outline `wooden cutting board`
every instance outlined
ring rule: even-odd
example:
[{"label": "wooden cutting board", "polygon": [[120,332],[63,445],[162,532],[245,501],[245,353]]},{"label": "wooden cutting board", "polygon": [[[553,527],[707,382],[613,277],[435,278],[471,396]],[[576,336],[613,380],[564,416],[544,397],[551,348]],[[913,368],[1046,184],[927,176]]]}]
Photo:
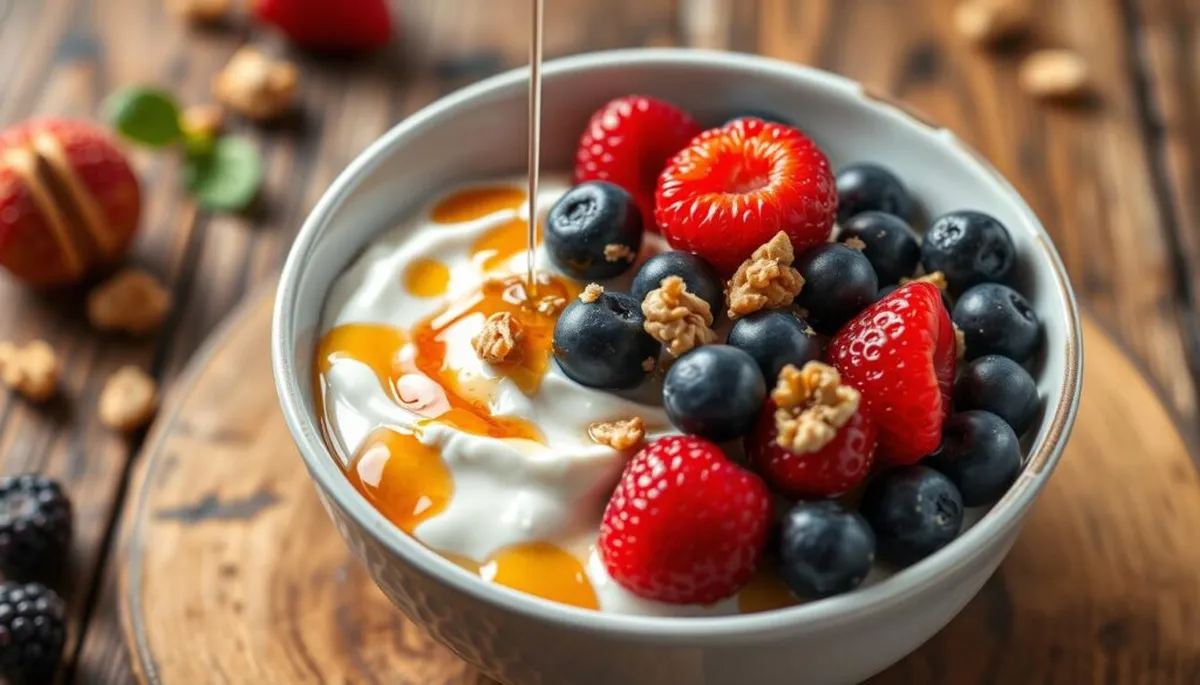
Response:
[{"label": "wooden cutting board", "polygon": [[[135,667],[145,682],[170,685],[212,682],[268,684],[335,683],[468,684],[489,682],[409,623],[385,599],[348,552],[320,506],[277,407],[269,362],[270,296],[260,296],[247,303],[201,351],[165,408],[143,453],[124,527],[123,625]],[[1085,326],[1086,366],[1082,409],[1065,457],[1006,562],[965,611],[933,640],[871,683],[1196,683],[1200,682],[1200,483],[1183,440],[1151,387],[1112,341],[1090,321]]]}]

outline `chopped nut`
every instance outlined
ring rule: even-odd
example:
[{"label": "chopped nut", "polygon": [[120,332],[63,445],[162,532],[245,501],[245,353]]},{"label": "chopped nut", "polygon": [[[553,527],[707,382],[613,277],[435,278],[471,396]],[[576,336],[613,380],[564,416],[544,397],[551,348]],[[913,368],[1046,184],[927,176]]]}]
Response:
[{"label": "chopped nut", "polygon": [[104,331],[121,331],[135,335],[141,335],[151,332],[161,324],[172,304],[172,297],[154,276],[143,270],[131,268],[122,271],[93,289],[88,297],[87,308],[88,319],[95,328]]},{"label": "chopped nut", "polygon": [[46,402],[57,393],[61,372],[61,365],[52,347],[43,340],[33,340],[21,348],[7,342],[0,342],[0,379],[7,386],[33,402]]},{"label": "chopped nut", "polygon": [[134,366],[124,366],[109,377],[101,391],[98,402],[98,415],[101,422],[110,428],[122,432],[130,432],[144,426],[154,415],[157,409],[158,397],[157,384],[152,378]]},{"label": "chopped nut", "polygon": [[957,325],[952,323],[955,336],[956,350],[956,359],[960,361],[965,358],[966,350],[966,345],[965,334]]},{"label": "chopped nut", "polygon": [[837,370],[820,362],[808,362],[801,370],[789,364],[781,372],[776,386],[770,395],[776,404],[775,421],[778,432],[777,443],[782,447],[798,454],[818,451],[827,445],[858,409],[861,396],[856,389],[842,384]]},{"label": "chopped nut", "polygon": [[611,447],[618,450],[627,450],[639,445],[644,439],[645,435],[644,420],[640,417],[634,417],[630,419],[591,423],[588,432],[590,437],[594,442]]},{"label": "chopped nut", "polygon": [[866,243],[857,237],[851,237],[841,243],[846,247],[862,252],[866,247]]},{"label": "chopped nut", "polygon": [[535,306],[536,311],[545,316],[555,316],[565,307],[566,303],[565,299],[561,297],[551,295],[547,295],[539,299]]},{"label": "chopped nut", "polygon": [[174,14],[187,20],[202,23],[210,23],[222,20],[229,12],[231,8],[231,0],[167,0],[167,7]]},{"label": "chopped nut", "polygon": [[522,326],[510,312],[498,312],[487,317],[481,332],[472,339],[472,344],[479,358],[484,361],[491,364],[497,364],[514,361],[519,357],[520,350],[516,345],[523,334]]},{"label": "chopped nut", "polygon": [[904,285],[911,282],[926,282],[932,284],[941,291],[945,291],[948,286],[944,273],[941,271],[936,271],[916,278],[900,278],[900,285]]},{"label": "chopped nut", "polygon": [[657,361],[654,357],[649,357],[643,361],[641,365],[644,371],[648,373],[653,371],[655,369]]},{"label": "chopped nut", "polygon": [[980,45],[989,45],[1020,34],[1028,27],[1031,16],[1031,7],[1028,0],[962,0],[955,9],[954,21],[957,31],[971,42]]},{"label": "chopped nut", "polygon": [[598,284],[590,283],[584,289],[579,296],[580,300],[585,303],[593,303],[597,301],[604,292],[604,288]]},{"label": "chopped nut", "polygon": [[709,304],[701,298],[689,292],[683,279],[677,276],[669,276],[661,281],[660,287],[647,293],[641,305],[645,318],[644,329],[652,337],[665,345],[669,354],[678,357],[697,346],[709,344],[715,341],[716,335],[712,328],[713,318]]},{"label": "chopped nut", "polygon": [[256,120],[266,121],[280,117],[291,108],[298,87],[299,73],[295,65],[285,60],[275,60],[266,56],[254,47],[246,46],[237,51],[223,70],[214,77],[213,92],[218,100],[238,113]]},{"label": "chopped nut", "polygon": [[624,260],[632,263],[636,258],[636,253],[628,245],[612,243],[605,246],[604,253],[606,261],[613,262]]},{"label": "chopped nut", "polygon": [[803,286],[804,280],[797,270],[791,267],[794,260],[794,253],[789,237],[782,230],[768,242],[756,249],[750,258],[743,262],[729,283],[727,290],[728,294],[729,318],[735,319],[762,309],[790,305]]},{"label": "chopped nut", "polygon": [[180,125],[185,134],[193,138],[209,139],[214,138],[220,133],[224,125],[224,111],[219,105],[194,105],[183,110],[180,119]]},{"label": "chopped nut", "polygon": [[1064,49],[1049,49],[1035,52],[1026,58],[1021,64],[1018,77],[1021,88],[1033,96],[1044,99],[1068,99],[1080,96],[1087,90],[1089,78],[1087,63],[1077,52]]}]

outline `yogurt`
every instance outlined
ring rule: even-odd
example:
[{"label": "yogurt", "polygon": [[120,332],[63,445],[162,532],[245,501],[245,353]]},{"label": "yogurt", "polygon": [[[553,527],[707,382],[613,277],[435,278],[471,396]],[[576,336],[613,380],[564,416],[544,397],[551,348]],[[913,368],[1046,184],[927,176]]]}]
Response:
[{"label": "yogurt", "polygon": [[[630,454],[591,441],[587,428],[594,422],[642,417],[649,437],[672,432],[654,387],[623,396],[582,386],[566,377],[550,357],[554,315],[538,313],[533,305],[542,298],[576,298],[582,286],[554,271],[540,246],[535,254],[540,280],[534,293],[524,281],[529,206],[519,178],[455,189],[377,239],[337,281],[325,306],[317,364],[325,437],[355,487],[390,520],[425,545],[488,580],[560,602],[603,611],[653,615],[718,615],[774,608],[796,602],[767,570],[737,596],[711,606],[675,606],[638,598],[608,577],[594,547],[603,510]],[[478,359],[470,340],[494,311],[518,311],[525,333],[520,364],[498,369]],[[561,177],[544,179],[533,211],[539,222],[569,185]]]}]

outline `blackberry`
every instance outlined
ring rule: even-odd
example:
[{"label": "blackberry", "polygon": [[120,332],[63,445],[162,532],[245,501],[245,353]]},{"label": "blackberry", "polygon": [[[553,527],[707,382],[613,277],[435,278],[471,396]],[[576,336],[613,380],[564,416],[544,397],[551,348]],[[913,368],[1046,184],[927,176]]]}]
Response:
[{"label": "blackberry", "polygon": [[39,685],[52,682],[62,656],[66,632],[64,603],[55,592],[39,584],[0,583],[0,674],[6,677],[12,685]]},{"label": "blackberry", "polygon": [[32,580],[54,568],[65,559],[72,536],[72,507],[66,495],[57,483],[43,476],[30,474],[0,478],[0,571],[10,580]]}]

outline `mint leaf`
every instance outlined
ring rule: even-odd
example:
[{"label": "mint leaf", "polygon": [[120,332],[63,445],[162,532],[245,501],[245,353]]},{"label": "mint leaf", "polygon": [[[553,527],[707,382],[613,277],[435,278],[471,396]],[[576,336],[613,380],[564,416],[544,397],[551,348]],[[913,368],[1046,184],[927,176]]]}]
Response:
[{"label": "mint leaf", "polygon": [[180,110],[173,97],[164,91],[150,88],[128,88],[114,93],[107,99],[104,109],[106,118],[121,135],[133,142],[152,147],[162,147],[180,141],[183,135],[179,123]]},{"label": "mint leaf", "polygon": [[262,163],[256,147],[247,140],[240,138],[219,138],[208,151],[192,151],[187,157],[184,170],[185,185],[195,196],[201,207],[211,210],[235,212],[243,210],[256,198],[263,180]]}]

